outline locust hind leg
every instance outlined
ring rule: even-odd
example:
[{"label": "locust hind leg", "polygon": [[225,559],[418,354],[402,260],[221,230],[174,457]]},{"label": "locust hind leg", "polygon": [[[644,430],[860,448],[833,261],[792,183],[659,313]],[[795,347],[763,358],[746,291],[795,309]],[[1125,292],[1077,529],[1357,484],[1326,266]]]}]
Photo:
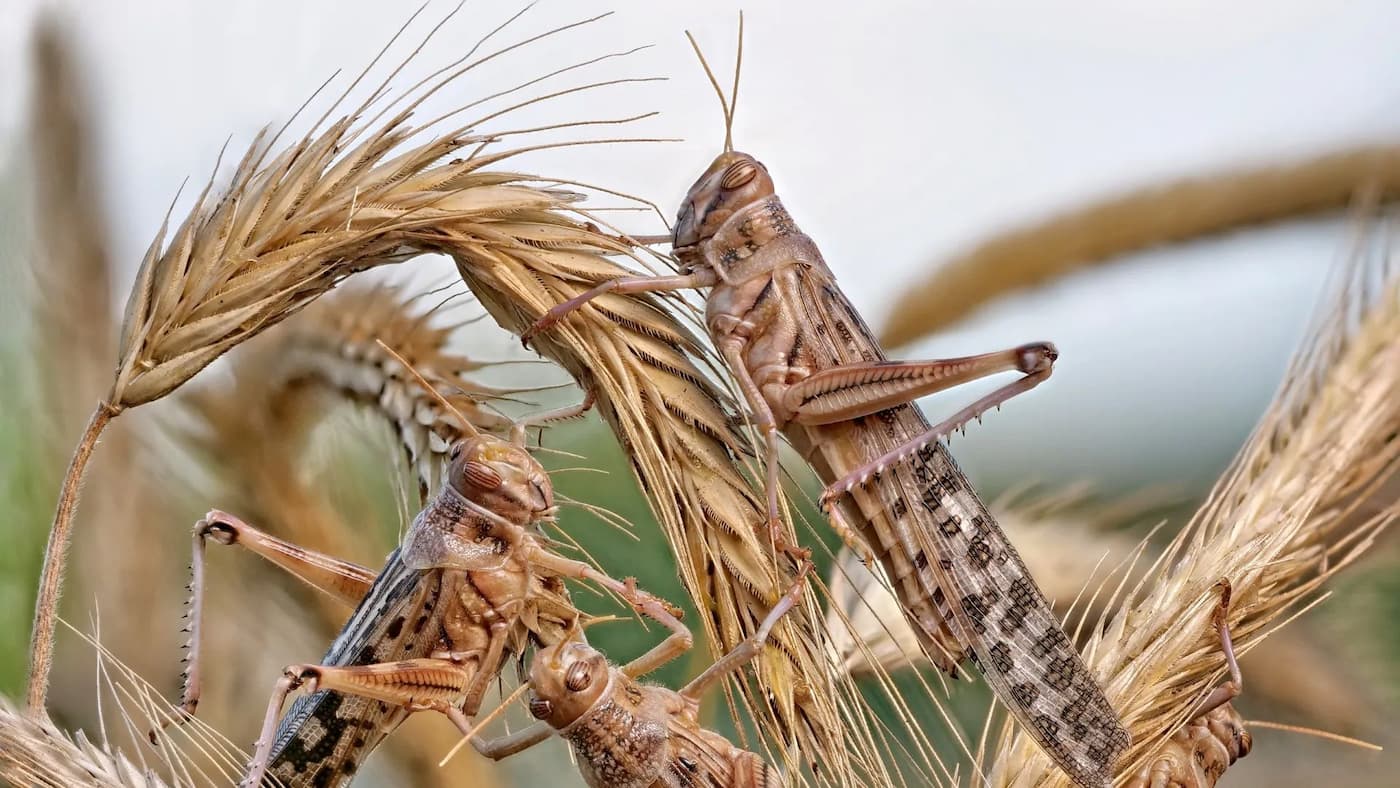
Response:
[{"label": "locust hind leg", "polygon": [[[277,565],[315,588],[353,606],[364,597],[373,581],[374,573],[360,566],[303,548],[265,533],[234,516],[218,510],[212,510],[194,525],[191,570],[192,576],[185,631],[189,633],[179,717],[163,719],[160,731],[175,722],[182,723],[194,715],[201,696],[201,634],[203,618],[205,578],[205,549],[208,540],[224,545],[239,545]],[[148,737],[155,743],[157,730],[151,730]]]},{"label": "locust hind leg", "polygon": [[761,654],[770,633],[780,619],[795,606],[805,586],[806,576],[813,568],[811,561],[805,561],[800,568],[794,582],[773,607],[753,635],[740,643],[727,654],[714,662],[703,672],[684,687],[679,693],[686,698],[697,701],[712,685],[751,661]]},{"label": "locust hind leg", "polygon": [[472,685],[475,671],[450,660],[435,658],[419,658],[395,662],[353,666],[294,665],[285,668],[272,693],[246,777],[240,784],[246,788],[257,788],[262,785],[271,756],[271,749],[283,706],[289,694],[303,687],[312,692],[331,691],[367,698],[405,708],[412,712],[436,711],[448,717],[465,736],[471,732],[470,721],[459,706],[458,699]]},{"label": "locust hind leg", "polygon": [[783,401],[793,414],[793,421],[802,424],[825,424],[865,416],[939,390],[991,374],[1014,369],[1023,372],[1024,376],[986,395],[910,441],[853,470],[826,488],[819,501],[823,510],[831,513],[831,502],[894,465],[906,460],[937,440],[944,438],[1006,401],[1039,385],[1050,377],[1058,351],[1048,343],[1038,343],[980,356],[928,362],[873,362],[830,368],[788,388]]}]

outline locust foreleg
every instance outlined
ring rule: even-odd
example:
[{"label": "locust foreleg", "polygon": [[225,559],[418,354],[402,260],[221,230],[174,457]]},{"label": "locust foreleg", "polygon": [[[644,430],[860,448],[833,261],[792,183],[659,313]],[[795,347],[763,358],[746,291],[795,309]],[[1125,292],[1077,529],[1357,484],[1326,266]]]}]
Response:
[{"label": "locust foreleg", "polygon": [[702,269],[688,274],[665,276],[650,276],[624,277],[605,281],[585,292],[560,303],[550,309],[533,325],[521,335],[522,344],[528,345],[530,338],[539,332],[550,328],[570,313],[598,297],[607,293],[624,294],[633,294],[674,291],[712,286],[717,280],[717,276],[710,269]]}]

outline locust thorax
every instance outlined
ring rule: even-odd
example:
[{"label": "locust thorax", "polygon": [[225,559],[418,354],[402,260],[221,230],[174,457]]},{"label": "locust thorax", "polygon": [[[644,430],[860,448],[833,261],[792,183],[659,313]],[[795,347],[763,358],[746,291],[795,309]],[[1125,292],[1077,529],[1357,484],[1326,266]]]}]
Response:
[{"label": "locust thorax", "polygon": [[681,205],[673,237],[673,250],[684,265],[694,265],[699,257],[701,245],[713,238],[732,217],[743,213],[775,195],[774,185],[765,167],[750,155],[735,151],[726,151],[718,156],[690,189]]},{"label": "locust thorax", "polygon": [[542,466],[522,447],[493,436],[477,434],[452,445],[446,481],[442,489],[418,515],[403,542],[402,555],[405,564],[415,569],[446,568],[469,570],[490,570],[502,567],[521,530],[553,517],[555,509],[550,481]]},{"label": "locust thorax", "polygon": [[565,731],[591,711],[609,695],[613,682],[611,666],[603,655],[580,640],[567,639],[552,647],[541,649],[534,657],[530,670],[530,681],[532,692],[529,704],[531,714],[559,731]]}]

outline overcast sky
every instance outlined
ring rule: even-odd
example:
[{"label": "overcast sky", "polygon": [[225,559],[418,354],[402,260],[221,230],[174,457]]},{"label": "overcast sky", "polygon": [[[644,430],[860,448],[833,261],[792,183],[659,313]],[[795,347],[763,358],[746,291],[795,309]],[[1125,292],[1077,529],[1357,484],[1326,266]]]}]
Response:
[{"label": "overcast sky", "polygon": [[[1002,228],[1126,187],[1227,166],[1257,164],[1354,143],[1393,140],[1400,129],[1400,2],[1319,2],[903,2],[745,3],[747,39],[735,143],[767,162],[785,202],[816,241],[854,302],[878,325],[895,294],[942,258]],[[959,355],[1041,338],[1056,341],[1064,354],[1054,380],[962,439],[960,453],[979,475],[1100,476],[1112,482],[1150,476],[1209,477],[1241,438],[1267,398],[1314,302],[1315,290],[1346,240],[1342,223],[1327,221],[1290,224],[1144,254],[1124,264],[985,311],[960,329],[905,353]],[[226,138],[239,150],[263,124],[282,121],[334,70],[358,71],[411,11],[410,6],[360,0],[216,3],[128,0],[67,4],[96,87],[109,211],[118,259],[134,269],[182,179],[204,180]],[[669,75],[670,82],[609,88],[524,113],[498,128],[661,111],[626,134],[685,138],[685,142],[567,151],[529,160],[530,170],[598,182],[656,200],[668,213],[723,140],[718,107],[681,33],[693,29],[723,76],[730,72],[737,5],[544,0],[497,40],[507,42],[609,9],[617,15],[514,53],[446,92],[434,107],[446,109],[567,64],[650,42],[655,48],[552,80],[557,87],[619,76]],[[27,71],[25,42],[38,2],[6,0],[0,38],[0,138],[20,130]],[[452,20],[399,82],[407,84],[453,58],[520,6],[476,0]],[[434,1],[409,36],[414,39],[452,5]],[[634,229],[656,233],[656,224],[636,216]]]}]

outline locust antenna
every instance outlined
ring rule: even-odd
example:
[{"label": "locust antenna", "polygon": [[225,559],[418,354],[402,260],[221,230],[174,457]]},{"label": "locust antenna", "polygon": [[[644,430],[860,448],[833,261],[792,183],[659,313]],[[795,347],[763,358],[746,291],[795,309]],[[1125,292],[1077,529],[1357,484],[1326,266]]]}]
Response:
[{"label": "locust antenna", "polygon": [[739,38],[734,77],[734,83],[730,99],[726,100],[721,87],[715,75],[709,66],[707,61],[693,34],[689,30],[685,33],[719,99],[725,122],[725,129],[726,133],[724,151],[729,152],[733,150],[732,136],[733,118],[742,61],[743,27],[743,15],[741,10],[739,17]]},{"label": "locust antenna", "polygon": [[482,433],[457,408],[420,374],[410,362],[380,339],[376,339],[376,343],[407,369],[408,371],[421,386],[427,392],[458,418],[462,425],[463,430],[472,437],[479,437]]},{"label": "locust antenna", "polygon": [[744,23],[742,10],[739,10],[738,37],[733,86],[730,95],[729,116],[726,131],[726,151],[732,151],[732,125],[737,106],[737,92],[739,88],[741,68],[742,64]]}]

